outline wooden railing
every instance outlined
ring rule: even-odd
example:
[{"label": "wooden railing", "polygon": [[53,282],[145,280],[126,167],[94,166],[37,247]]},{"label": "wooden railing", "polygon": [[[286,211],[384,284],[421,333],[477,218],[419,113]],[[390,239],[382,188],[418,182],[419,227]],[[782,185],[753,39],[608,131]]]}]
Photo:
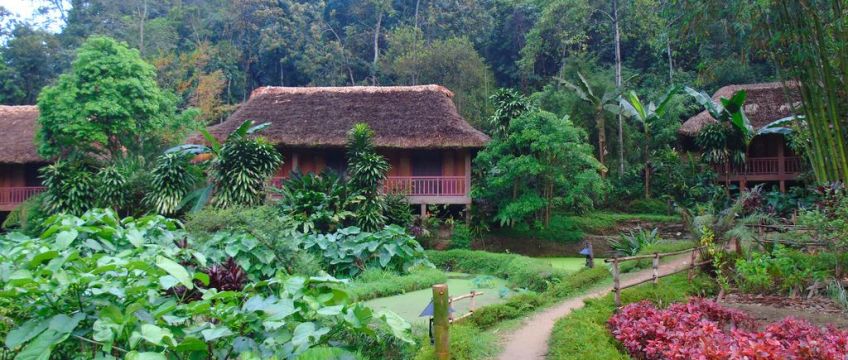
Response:
[{"label": "wooden railing", "polygon": [[[386,193],[394,193],[409,196],[467,196],[467,186],[466,177],[462,176],[388,176],[384,184],[383,188]],[[282,186],[287,177],[274,177],[269,181],[269,185],[278,188]]]},{"label": "wooden railing", "polygon": [[761,176],[772,175],[776,176],[795,175],[800,173],[802,166],[802,161],[800,157],[794,156],[790,157],[749,157],[746,161],[746,166],[742,167],[738,166],[731,167],[729,170],[724,167],[719,166],[716,169],[720,176],[726,176],[729,172],[731,177],[740,176]]},{"label": "wooden railing", "polygon": [[31,197],[43,192],[45,188],[40,186],[31,186],[27,187],[0,187],[0,209],[5,209],[10,210],[24,202]]},{"label": "wooden railing", "polygon": [[388,193],[396,193],[411,196],[466,196],[467,192],[466,177],[462,176],[389,176],[384,184],[384,190]]},{"label": "wooden railing", "polygon": [[[610,259],[604,259],[605,262],[611,263],[613,276],[613,285],[614,301],[617,308],[621,307],[621,290],[650,282],[657,284],[660,278],[678,273],[684,271],[689,271],[689,281],[691,281],[695,273],[695,267],[709,263],[709,260],[698,262],[699,254],[707,248],[702,246],[684,250],[666,253],[656,253],[648,255],[643,255],[623,257],[614,257]],[[629,261],[642,260],[643,259],[652,259],[652,277],[623,286],[621,284],[621,275],[620,266],[622,262]],[[661,258],[671,256],[684,254],[689,253],[690,257],[689,266],[685,268],[681,268],[661,275],[659,273],[659,264]]]}]

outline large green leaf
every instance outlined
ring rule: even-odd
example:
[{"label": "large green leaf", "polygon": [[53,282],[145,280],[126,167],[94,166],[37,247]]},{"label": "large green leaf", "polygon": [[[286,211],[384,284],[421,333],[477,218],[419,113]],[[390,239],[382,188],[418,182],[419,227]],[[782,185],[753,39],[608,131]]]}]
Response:
[{"label": "large green leaf", "polygon": [[70,335],[70,333],[62,333],[49,329],[47,329],[40,334],[18,353],[14,360],[49,360],[53,349],[56,345],[66,340]]},{"label": "large green leaf", "polygon": [[45,330],[49,326],[49,321],[45,319],[32,319],[25,322],[17,328],[9,332],[5,340],[6,348],[13,349],[37,336]]},{"label": "large green leaf", "polygon": [[156,266],[167,272],[167,273],[175,278],[184,286],[189,289],[193,289],[193,285],[192,278],[186,269],[181,265],[165,257],[161,256],[156,256]]}]

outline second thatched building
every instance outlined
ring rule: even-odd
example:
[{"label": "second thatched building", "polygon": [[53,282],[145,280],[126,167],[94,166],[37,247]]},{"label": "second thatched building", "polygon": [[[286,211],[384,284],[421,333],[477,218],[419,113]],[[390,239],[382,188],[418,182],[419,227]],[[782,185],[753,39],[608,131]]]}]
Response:
[{"label": "second thatched building", "polygon": [[357,123],[367,123],[375,133],[374,142],[380,153],[386,157],[391,166],[385,186],[387,190],[406,194],[411,204],[470,204],[471,159],[476,151],[485,145],[489,138],[474,128],[459,115],[452,99],[454,93],[438,85],[415,86],[299,87],[263,87],[254,91],[248,101],[222,123],[211,127],[209,131],[220,140],[247,120],[252,120],[258,123],[270,122],[271,126],[262,132],[262,136],[277,146],[285,158],[285,164],[277,173],[277,182],[295,171],[304,173],[319,172],[327,168],[343,172],[346,166],[345,149],[348,131]]}]

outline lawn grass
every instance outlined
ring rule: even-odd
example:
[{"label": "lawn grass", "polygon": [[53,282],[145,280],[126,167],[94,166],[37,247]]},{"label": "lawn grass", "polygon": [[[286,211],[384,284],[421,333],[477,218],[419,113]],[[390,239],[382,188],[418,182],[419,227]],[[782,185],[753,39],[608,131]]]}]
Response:
[{"label": "lawn grass", "polygon": [[[603,298],[587,300],[584,307],[557,321],[549,341],[549,352],[548,359],[562,360],[569,359],[604,359],[631,359],[628,355],[621,350],[617,342],[610,333],[606,324],[615,310],[613,295],[609,294]],[[626,304],[646,300],[654,302],[657,306],[664,307],[673,302],[680,302],[693,295],[712,294],[716,289],[715,283],[708,276],[700,275],[690,284],[687,280],[687,273],[682,273],[661,279],[658,285],[647,284],[624,290],[622,294],[622,303]]]},{"label": "lawn grass", "polygon": [[427,251],[427,256],[437,267],[446,271],[456,271],[474,274],[486,274],[507,280],[510,287],[523,288],[535,291],[544,291],[552,284],[568,276],[569,272],[552,267],[550,263],[543,260],[514,254],[494,253],[482,251],[462,250],[457,249],[445,251]]},{"label": "lawn grass", "polygon": [[[573,273],[585,268],[586,262],[585,257],[546,257],[542,258],[535,258],[544,261],[550,264],[554,269],[563,270],[570,273]],[[603,259],[596,258],[595,260],[596,264],[603,261]]]},{"label": "lawn grass", "polygon": [[611,232],[620,224],[627,221],[636,220],[659,223],[672,223],[681,222],[680,217],[676,215],[615,213],[603,211],[598,211],[580,215],[562,214],[553,214],[549,227],[542,229],[533,228],[527,225],[521,225],[511,228],[502,228],[493,230],[492,235],[500,237],[523,239],[534,239],[564,243],[572,243],[581,241],[586,234],[605,234]]}]

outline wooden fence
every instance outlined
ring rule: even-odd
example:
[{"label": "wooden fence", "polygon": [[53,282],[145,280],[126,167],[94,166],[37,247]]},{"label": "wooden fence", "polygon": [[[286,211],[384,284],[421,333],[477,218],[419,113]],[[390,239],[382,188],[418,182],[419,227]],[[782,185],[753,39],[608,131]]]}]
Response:
[{"label": "wooden fence", "polygon": [[[473,289],[470,293],[450,298],[447,284],[437,284],[432,286],[433,294],[433,305],[432,334],[437,359],[442,360],[446,360],[450,359],[449,333],[449,325],[454,322],[465,318],[472,315],[476,309],[475,297],[485,294],[483,292],[473,291]],[[450,312],[451,304],[470,298],[471,303],[468,312],[454,319]]]},{"label": "wooden fence", "polygon": [[[659,279],[664,277],[688,270],[689,272],[689,280],[691,281],[695,273],[695,267],[709,263],[709,260],[698,262],[698,256],[706,247],[703,246],[690,249],[666,253],[656,253],[649,255],[643,255],[624,257],[615,257],[603,260],[612,265],[613,281],[613,291],[615,295],[615,307],[621,307],[621,290],[650,282],[657,284]],[[647,279],[623,286],[621,284],[621,274],[620,267],[622,262],[642,260],[644,259],[652,259],[652,277]],[[665,257],[683,254],[689,252],[691,254],[689,266],[672,272],[660,275],[659,270],[660,259]]]}]

